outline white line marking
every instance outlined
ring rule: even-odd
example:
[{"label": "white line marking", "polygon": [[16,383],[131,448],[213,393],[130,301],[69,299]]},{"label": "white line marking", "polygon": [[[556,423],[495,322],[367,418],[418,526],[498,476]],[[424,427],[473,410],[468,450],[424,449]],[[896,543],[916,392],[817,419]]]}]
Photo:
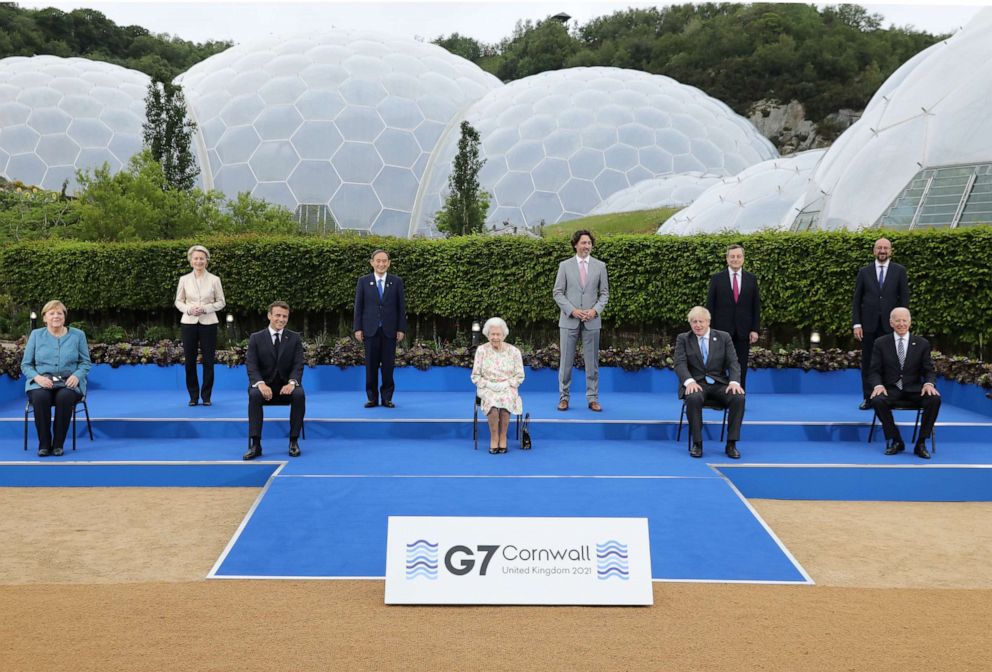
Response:
[{"label": "white line marking", "polygon": [[770,537],[779,547],[782,552],[805,579],[805,583],[812,585],[816,583],[778,537],[749,502],[742,494],[731,480],[731,479],[711,465],[710,466],[725,479],[727,484],[735,494],[751,513],[755,519],[765,530]]},{"label": "white line marking", "polygon": [[443,479],[459,478],[470,479],[608,479],[624,479],[671,480],[675,479],[694,480],[711,480],[725,478],[724,476],[660,475],[521,475],[490,475],[468,474],[427,475],[407,474],[283,474],[279,478],[410,478]]},{"label": "white line marking", "polygon": [[281,470],[286,466],[287,462],[283,461],[276,464],[280,465],[274,470],[265,484],[262,488],[234,534],[209,572],[206,577],[207,579],[214,578],[216,572],[232,549],[242,533],[270,487]]}]

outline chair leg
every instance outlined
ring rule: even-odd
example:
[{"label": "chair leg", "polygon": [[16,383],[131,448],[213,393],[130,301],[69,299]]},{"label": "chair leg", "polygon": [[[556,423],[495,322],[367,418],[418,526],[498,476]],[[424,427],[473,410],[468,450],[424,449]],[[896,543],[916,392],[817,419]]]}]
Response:
[{"label": "chair leg", "polygon": [[29,414],[28,407],[26,407],[24,417],[24,451],[27,451],[28,447],[28,434]]},{"label": "chair leg", "polygon": [[922,408],[917,410],[911,442],[915,445],[917,439],[922,413]]},{"label": "chair leg", "polygon": [[74,405],[73,411],[72,422],[72,450],[75,451],[76,449],[77,417],[77,413],[78,405]]},{"label": "chair leg", "polygon": [[685,403],[683,402],[681,410],[676,440],[677,442],[680,441],[681,433],[686,410]]},{"label": "chair leg", "polygon": [[728,409],[724,409],[723,417],[722,421],[721,428],[720,442],[722,443],[724,439],[726,427],[727,427]]},{"label": "chair leg", "polygon": [[90,418],[88,411],[88,406],[84,398],[82,403],[86,420],[89,437],[92,443],[94,438],[91,425]]},{"label": "chair leg", "polygon": [[515,434],[515,438],[519,443],[521,436],[521,414],[517,414],[516,417]]},{"label": "chair leg", "polygon": [[304,423],[301,427],[301,438],[304,440],[306,440],[305,428],[305,421]]},{"label": "chair leg", "polygon": [[874,413],[872,422],[868,438],[868,443],[872,443],[877,421],[877,413]]},{"label": "chair leg", "polygon": [[478,445],[478,404],[475,404],[473,408],[473,427],[472,431],[473,439],[474,449],[477,450]]}]

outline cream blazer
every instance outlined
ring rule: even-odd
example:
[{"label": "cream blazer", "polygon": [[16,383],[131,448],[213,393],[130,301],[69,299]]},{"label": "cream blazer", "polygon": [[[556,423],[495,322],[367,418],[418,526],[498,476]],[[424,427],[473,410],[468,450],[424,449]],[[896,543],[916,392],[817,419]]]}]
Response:
[{"label": "cream blazer", "polygon": [[[226,304],[220,278],[206,271],[204,277],[197,279],[194,272],[183,275],[179,280],[175,302],[175,306],[182,313],[181,324],[202,324],[206,325],[215,324],[219,322],[216,312],[224,308]],[[201,316],[190,315],[190,309],[197,306],[201,307],[205,311]]]}]

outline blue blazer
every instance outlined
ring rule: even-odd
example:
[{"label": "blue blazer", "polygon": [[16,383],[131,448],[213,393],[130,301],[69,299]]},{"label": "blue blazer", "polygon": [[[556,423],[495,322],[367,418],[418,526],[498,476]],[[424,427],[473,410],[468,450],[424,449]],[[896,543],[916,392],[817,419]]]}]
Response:
[{"label": "blue blazer", "polygon": [[374,272],[359,278],[356,287],[354,309],[353,332],[362,331],[365,337],[372,337],[381,325],[386,338],[395,338],[398,331],[407,332],[407,324],[404,284],[402,278],[387,273],[383,295],[380,299],[376,285]]},{"label": "blue blazer", "polygon": [[25,390],[39,389],[40,385],[34,381],[34,377],[40,374],[57,374],[65,376],[74,375],[79,379],[79,392],[86,395],[87,376],[91,363],[85,334],[77,328],[69,327],[67,334],[59,338],[53,337],[45,326],[32,331],[26,345],[21,365],[22,372],[27,378]]}]

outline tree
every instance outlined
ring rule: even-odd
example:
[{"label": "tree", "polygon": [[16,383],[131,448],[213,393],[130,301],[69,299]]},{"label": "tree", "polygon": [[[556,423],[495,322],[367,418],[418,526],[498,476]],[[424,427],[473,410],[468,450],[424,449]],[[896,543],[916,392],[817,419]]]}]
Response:
[{"label": "tree", "polygon": [[481,189],[478,180],[478,175],[485,162],[480,156],[479,146],[480,138],[478,131],[467,121],[463,121],[460,126],[460,138],[458,144],[458,152],[453,161],[453,169],[448,181],[449,193],[442,209],[435,217],[435,223],[439,231],[452,235],[463,235],[482,232],[489,205],[489,194]]},{"label": "tree", "polygon": [[143,138],[153,157],[162,167],[169,187],[188,191],[193,188],[199,170],[191,150],[192,135],[197,125],[187,117],[185,101],[181,86],[167,81],[153,79],[149,86],[145,101],[146,107],[146,120],[143,125]]}]

